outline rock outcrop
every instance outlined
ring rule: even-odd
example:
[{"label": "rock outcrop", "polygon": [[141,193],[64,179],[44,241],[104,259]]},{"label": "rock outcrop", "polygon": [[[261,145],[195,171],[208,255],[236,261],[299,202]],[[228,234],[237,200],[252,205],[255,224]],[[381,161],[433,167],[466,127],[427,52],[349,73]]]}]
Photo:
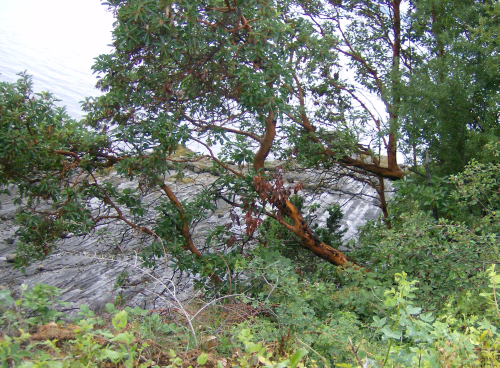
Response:
[{"label": "rock outcrop", "polygon": [[[174,299],[183,300],[193,296],[191,277],[164,266],[154,271],[142,267],[137,252],[144,242],[144,237],[121,222],[113,221],[99,227],[91,234],[84,235],[64,234],[55,251],[42,261],[31,264],[23,273],[13,267],[17,243],[16,232],[19,228],[14,221],[17,208],[13,202],[16,192],[16,188],[10,188],[11,195],[1,194],[0,199],[0,286],[16,289],[22,282],[31,286],[37,283],[46,283],[62,289],[61,299],[70,303],[69,310],[76,310],[82,302],[97,310],[109,302],[114,302],[117,297],[127,300],[129,304],[147,308],[167,307]],[[315,212],[319,223],[326,221],[327,215],[325,209],[329,204],[340,203],[345,216],[341,224],[348,229],[345,235],[346,240],[355,237],[358,228],[368,220],[376,219],[380,213],[375,191],[368,186],[349,178],[334,180],[331,173],[324,173],[314,170],[296,170],[286,172],[284,178],[288,182],[302,182],[307,205],[316,204],[321,208]],[[178,181],[175,176],[168,177],[168,183],[181,200],[193,196],[218,178],[211,173],[211,162],[202,160],[185,166],[184,179]],[[216,210],[191,228],[191,233],[196,246],[201,250],[204,246],[204,236],[216,226],[229,223],[229,205],[222,201],[218,201]],[[111,171],[102,181],[112,181],[121,187],[136,187],[137,183],[124,180]],[[152,202],[160,195],[152,191],[147,198]],[[272,171],[278,163],[272,161],[265,167]]]}]

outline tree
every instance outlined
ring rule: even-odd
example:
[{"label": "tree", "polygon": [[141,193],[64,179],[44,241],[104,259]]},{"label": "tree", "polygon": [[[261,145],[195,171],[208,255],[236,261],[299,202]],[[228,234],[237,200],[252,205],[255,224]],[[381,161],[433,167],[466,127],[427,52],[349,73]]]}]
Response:
[{"label": "tree", "polygon": [[[355,172],[375,174],[379,180],[378,190],[383,199],[383,177],[399,178],[403,175],[396,163],[396,132],[389,132],[388,167],[382,166],[368,148],[358,145],[352,127],[365,118],[349,105],[348,97],[362,103],[347,87],[338,83],[330,71],[338,65],[337,51],[347,54],[362,66],[366,84],[377,86],[379,94],[385,96],[384,83],[394,84],[390,79],[382,80],[374,69],[354,51],[348,39],[344,37],[344,45],[351,53],[341,48],[331,26],[326,32],[304,4],[291,2],[254,1],[239,5],[229,2],[210,2],[114,1],[107,4],[114,10],[117,20],[114,35],[114,53],[98,57],[94,69],[104,75],[97,85],[107,94],[86,103],[87,117],[84,123],[101,138],[103,143],[90,152],[68,145],[58,153],[67,159],[61,172],[77,179],[70,187],[80,195],[98,198],[110,215],[87,218],[94,226],[104,219],[117,218],[159,240],[162,234],[170,234],[173,227],[180,234],[176,241],[199,258],[202,254],[194,247],[188,226],[195,215],[187,203],[181,203],[162,178],[170,162],[169,156],[180,143],[197,142],[205,147],[220,170],[230,176],[218,191],[230,191],[249,197],[240,206],[245,207],[250,234],[258,222],[251,213],[259,211],[256,199],[272,204],[276,209],[276,219],[300,238],[304,247],[335,264],[343,264],[347,261],[343,254],[320,241],[308,227],[300,214],[287,198],[289,194],[278,176],[274,181],[262,170],[268,154],[282,155],[287,144],[274,145],[276,139],[288,141],[299,158],[306,153],[319,165],[337,164],[354,168]],[[173,219],[149,228],[128,219],[119,206],[125,206],[132,215],[139,215],[143,204],[138,193],[122,192],[113,187],[100,185],[93,172],[112,166],[123,176],[161,189],[165,196],[163,212]],[[332,89],[320,103],[327,116],[322,118],[317,114],[311,119],[311,108],[306,100],[315,92],[320,97],[322,88]],[[226,164],[227,160],[252,163],[254,168],[247,172],[235,170]],[[322,2],[328,16],[340,26],[339,8]],[[222,155],[213,154],[210,147],[215,141],[222,145]],[[374,157],[369,161],[357,158],[362,155]],[[292,224],[283,221],[283,216],[290,217]],[[375,119],[378,130],[382,132],[379,122]],[[318,75],[322,75],[321,81],[315,81]],[[391,126],[396,126],[393,114]],[[338,95],[338,103],[331,100]]]},{"label": "tree", "polygon": [[[95,166],[95,154],[108,144],[108,138],[104,135],[95,133],[83,128],[66,114],[65,110],[54,105],[55,99],[51,94],[44,92],[33,95],[31,78],[21,73],[21,78],[16,84],[0,83],[0,184],[6,192],[9,184],[15,184],[19,191],[18,205],[23,199],[26,209],[20,215],[20,220],[23,224],[20,236],[24,244],[23,251],[26,260],[36,259],[48,254],[54,241],[65,232],[88,232],[94,224],[88,207],[81,200],[82,196],[88,197],[94,189],[84,184],[78,188],[73,185],[87,169]],[[50,201],[50,207],[43,205]]]},{"label": "tree", "polygon": [[437,174],[448,175],[461,171],[470,160],[481,155],[481,147],[498,136],[498,105],[495,101],[498,95],[498,68],[491,66],[495,64],[494,37],[490,34],[486,37],[481,36],[479,29],[494,31],[494,21],[484,28],[484,22],[488,13],[492,11],[493,3],[464,0],[451,3],[446,1],[415,1],[410,37],[426,51],[419,54],[420,61],[412,67],[404,97],[403,130],[410,147],[416,148],[418,155],[424,156],[427,149],[431,160],[432,170]]},{"label": "tree", "polygon": [[[70,121],[54,108],[50,98],[44,102],[32,96],[26,77],[15,86],[4,85],[2,115],[4,140],[17,142],[20,155],[15,159],[5,150],[3,156],[4,183],[18,184],[31,212],[26,217],[25,243],[32,245],[36,255],[46,254],[59,231],[73,230],[86,233],[109,219],[118,219],[147,236],[151,256],[161,256],[165,250],[198,263],[213,280],[219,281],[213,256],[196,249],[190,233],[190,225],[221,198],[244,211],[248,237],[252,236],[263,214],[272,217],[297,236],[304,248],[336,265],[345,265],[347,257],[319,239],[289,199],[292,189],[285,186],[280,169],[274,175],[265,170],[264,162],[271,157],[292,158],[305,166],[340,172],[370,185],[377,190],[386,223],[390,225],[383,179],[397,180],[405,176],[397,162],[398,145],[404,137],[413,148],[426,143],[411,128],[412,95],[405,92],[426,53],[417,51],[416,45],[429,48],[434,44],[414,30],[420,3],[403,4],[398,0],[319,2],[255,0],[242,3],[226,0],[195,1],[141,0],[114,0],[106,3],[116,16],[112,53],[97,57],[94,70],[101,77],[97,85],[105,94],[100,97],[87,99],[84,105],[87,115],[80,125]],[[182,202],[165,180],[165,172],[175,166],[181,175],[182,163],[199,160],[201,156],[179,158],[173,154],[179,145],[200,144],[222,178],[199,197]],[[139,182],[135,190],[122,190],[114,185],[98,181],[98,175],[111,166],[122,177]],[[388,113],[377,116],[361,95],[367,90],[379,98]],[[162,193],[154,205],[155,219],[146,219],[144,214],[150,204],[144,198],[153,191]],[[23,166],[34,159],[39,169],[19,176],[10,166]],[[99,203],[99,214],[91,211],[90,200]],[[38,209],[39,203],[50,198],[49,209]],[[348,64],[355,75],[344,74],[343,64]],[[44,235],[43,228],[55,229],[50,237]],[[45,129],[48,118],[58,128]],[[14,141],[12,134],[20,134],[24,140]],[[433,126],[429,126],[429,135],[437,134]],[[76,132],[58,137],[65,130]],[[36,159],[29,156],[41,149]],[[29,114],[44,118],[32,120]],[[383,162],[381,153],[386,153],[387,161]]]},{"label": "tree", "polygon": [[[321,143],[313,134],[313,128],[300,109],[304,102],[300,95],[298,109],[286,102],[302,89],[293,64],[304,58],[310,66],[318,58],[331,59],[328,40],[321,40],[309,23],[295,12],[291,2],[276,4],[270,1],[250,2],[237,6],[228,2],[215,3],[183,2],[169,4],[152,2],[112,2],[119,23],[115,29],[115,53],[98,58],[95,69],[106,74],[98,85],[108,93],[102,98],[88,102],[88,123],[95,128],[106,131],[118,141],[127,143],[108,156],[133,175],[145,175],[148,160],[155,156],[155,171],[149,172],[146,181],[154,183],[166,167],[158,163],[158,157],[166,157],[179,143],[198,142],[210,152],[213,141],[223,145],[223,155],[218,157],[211,152],[211,157],[221,169],[235,178],[244,179],[251,189],[245,188],[246,203],[256,204],[255,197],[272,204],[278,211],[277,220],[301,238],[303,246],[335,264],[344,264],[346,260],[344,255],[318,240],[306,225],[301,215],[290,202],[279,178],[272,183],[263,171],[264,162],[273,148],[277,154],[281,148],[272,145],[278,133],[291,134],[284,125],[291,124],[309,131],[313,145]],[[236,171],[226,164],[225,159],[252,163],[254,168],[247,173]],[[252,230],[258,220],[252,218],[252,208],[247,207],[247,222]],[[232,191],[242,190],[229,181],[226,187]],[[282,221],[282,215],[291,217],[293,225]],[[338,152],[342,160],[352,160],[349,156]],[[330,156],[335,155],[330,148],[322,148]],[[311,47],[317,48],[318,55],[312,56]],[[145,147],[143,142],[146,136],[150,139]],[[189,235],[186,231],[184,235],[188,243]],[[147,157],[138,162],[137,156]]]}]

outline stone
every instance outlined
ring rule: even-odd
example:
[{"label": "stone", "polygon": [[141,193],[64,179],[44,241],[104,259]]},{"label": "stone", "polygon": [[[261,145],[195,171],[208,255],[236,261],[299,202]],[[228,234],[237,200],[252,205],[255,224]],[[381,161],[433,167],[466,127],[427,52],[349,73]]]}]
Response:
[{"label": "stone", "polygon": [[6,254],[5,257],[6,261],[12,263],[14,263],[16,259],[17,255],[15,254]]},{"label": "stone", "polygon": [[[98,227],[94,233],[83,235],[65,234],[58,242],[54,252],[41,262],[26,268],[26,274],[12,267],[16,257],[15,242],[9,244],[19,227],[12,222],[18,209],[13,202],[18,190],[13,186],[9,186],[10,195],[0,194],[0,258],[7,262],[0,262],[0,285],[15,289],[24,283],[31,287],[39,282],[55,286],[62,290],[60,299],[71,304],[65,308],[77,310],[80,304],[86,304],[96,310],[104,308],[105,303],[122,297],[130,305],[148,309],[178,307],[172,296],[175,284],[175,298],[181,302],[191,299],[195,293],[191,279],[162,265],[155,271],[143,268],[136,251],[146,245],[139,234],[120,221],[110,221],[105,225]],[[348,229],[343,240],[356,239],[357,228],[369,220],[376,219],[380,213],[373,189],[352,180],[332,180],[319,170],[298,170],[285,172],[283,176],[290,187],[295,183],[307,184],[307,189],[300,194],[305,196],[305,216],[308,212],[307,207],[315,204],[320,208],[314,212],[315,222],[323,225],[328,217],[327,206],[336,203],[340,204],[345,215],[341,223],[342,227]],[[166,181],[181,201],[195,195],[218,179],[211,169],[211,162],[206,158],[183,170],[185,180],[176,180],[173,170],[168,173]],[[191,230],[194,243],[200,249],[205,246],[205,237],[217,226],[227,225],[227,215],[232,207],[220,199],[215,211],[206,218],[194,224]],[[111,169],[98,180],[116,183],[120,189],[137,187],[138,183],[126,180]],[[125,285],[116,287],[116,279],[125,272],[128,276]],[[153,192],[144,199],[152,203],[158,199],[160,192]],[[244,234],[246,229],[233,223],[230,230]],[[280,162],[268,162],[265,170],[273,170]],[[97,211],[99,203],[91,201],[90,206]],[[152,210],[146,215],[152,218],[158,214]],[[248,170],[234,165],[235,170]],[[388,182],[386,188],[390,189]]]},{"label": "stone", "polygon": [[214,348],[217,347],[219,342],[217,337],[212,335],[203,338],[200,343],[201,347],[205,350],[209,350]]}]

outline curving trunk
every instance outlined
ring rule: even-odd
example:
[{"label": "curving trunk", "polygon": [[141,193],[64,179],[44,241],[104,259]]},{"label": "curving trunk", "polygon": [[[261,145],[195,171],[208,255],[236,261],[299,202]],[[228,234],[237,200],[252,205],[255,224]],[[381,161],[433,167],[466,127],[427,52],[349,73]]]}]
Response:
[{"label": "curving trunk", "polygon": [[[282,214],[292,220],[293,224],[291,225],[281,220],[280,223],[299,237],[303,247],[311,251],[318,256],[335,265],[344,266],[348,260],[340,251],[322,242],[318,238],[311,230],[296,207],[287,199],[279,199],[272,202]],[[276,128],[274,120],[274,114],[271,109],[265,121],[266,127],[266,131],[260,145],[259,149],[255,155],[254,160],[254,168],[257,174],[258,180],[254,180],[255,183],[265,179],[260,173],[264,165],[265,160],[268,155],[276,133]],[[257,185],[254,188],[260,193],[262,187]]]}]

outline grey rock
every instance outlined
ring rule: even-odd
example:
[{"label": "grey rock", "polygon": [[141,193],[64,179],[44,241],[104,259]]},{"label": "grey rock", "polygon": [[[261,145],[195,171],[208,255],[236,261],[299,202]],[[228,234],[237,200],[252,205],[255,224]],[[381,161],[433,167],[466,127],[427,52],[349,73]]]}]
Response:
[{"label": "grey rock", "polygon": [[7,262],[14,263],[15,261],[17,256],[15,255],[17,254],[7,254],[5,255],[5,259]]},{"label": "grey rock", "polygon": [[[62,290],[61,299],[70,303],[70,308],[76,308],[83,303],[97,310],[119,297],[128,300],[129,305],[137,305],[144,308],[159,308],[175,304],[172,297],[175,288],[175,297],[182,301],[194,297],[192,279],[169,268],[164,259],[160,260],[165,265],[154,271],[142,267],[135,251],[147,245],[142,237],[120,221],[113,221],[99,227],[92,233],[83,235],[65,234],[58,243],[55,251],[41,262],[26,268],[25,275],[10,264],[15,260],[15,243],[8,239],[14,239],[18,228],[12,221],[17,211],[13,201],[18,189],[14,187],[8,187],[12,195],[0,194],[0,258],[8,262],[0,262],[0,284],[14,289],[24,283],[32,286],[38,283],[44,283],[55,286]],[[285,172],[284,178],[290,187],[297,183],[302,183],[306,189],[303,193],[306,207],[314,204],[320,206],[313,214],[317,223],[322,224],[328,218],[327,206],[336,203],[340,204],[345,215],[340,225],[348,229],[344,239],[355,239],[358,228],[368,220],[376,219],[380,213],[374,190],[351,179],[337,180],[321,172],[313,170]],[[193,164],[184,170],[184,179],[176,180],[173,170],[166,175],[168,183],[181,201],[195,195],[218,179],[212,174],[210,161],[204,159]],[[217,226],[228,224],[227,215],[231,207],[220,199],[215,210],[192,227],[191,232],[195,246],[202,250],[206,245],[204,237]],[[138,183],[126,181],[111,170],[107,176],[99,178],[102,182],[113,182],[121,188],[137,188]],[[161,193],[152,190],[145,199],[151,203],[157,201]],[[231,231],[244,234],[245,228],[232,224]],[[274,170],[279,162],[266,162],[266,170]],[[89,206],[98,212],[99,202],[90,200]],[[158,215],[152,208],[147,215],[151,219]],[[127,279],[123,285],[116,285],[118,277]],[[231,166],[236,170],[248,170],[241,167]]]}]

